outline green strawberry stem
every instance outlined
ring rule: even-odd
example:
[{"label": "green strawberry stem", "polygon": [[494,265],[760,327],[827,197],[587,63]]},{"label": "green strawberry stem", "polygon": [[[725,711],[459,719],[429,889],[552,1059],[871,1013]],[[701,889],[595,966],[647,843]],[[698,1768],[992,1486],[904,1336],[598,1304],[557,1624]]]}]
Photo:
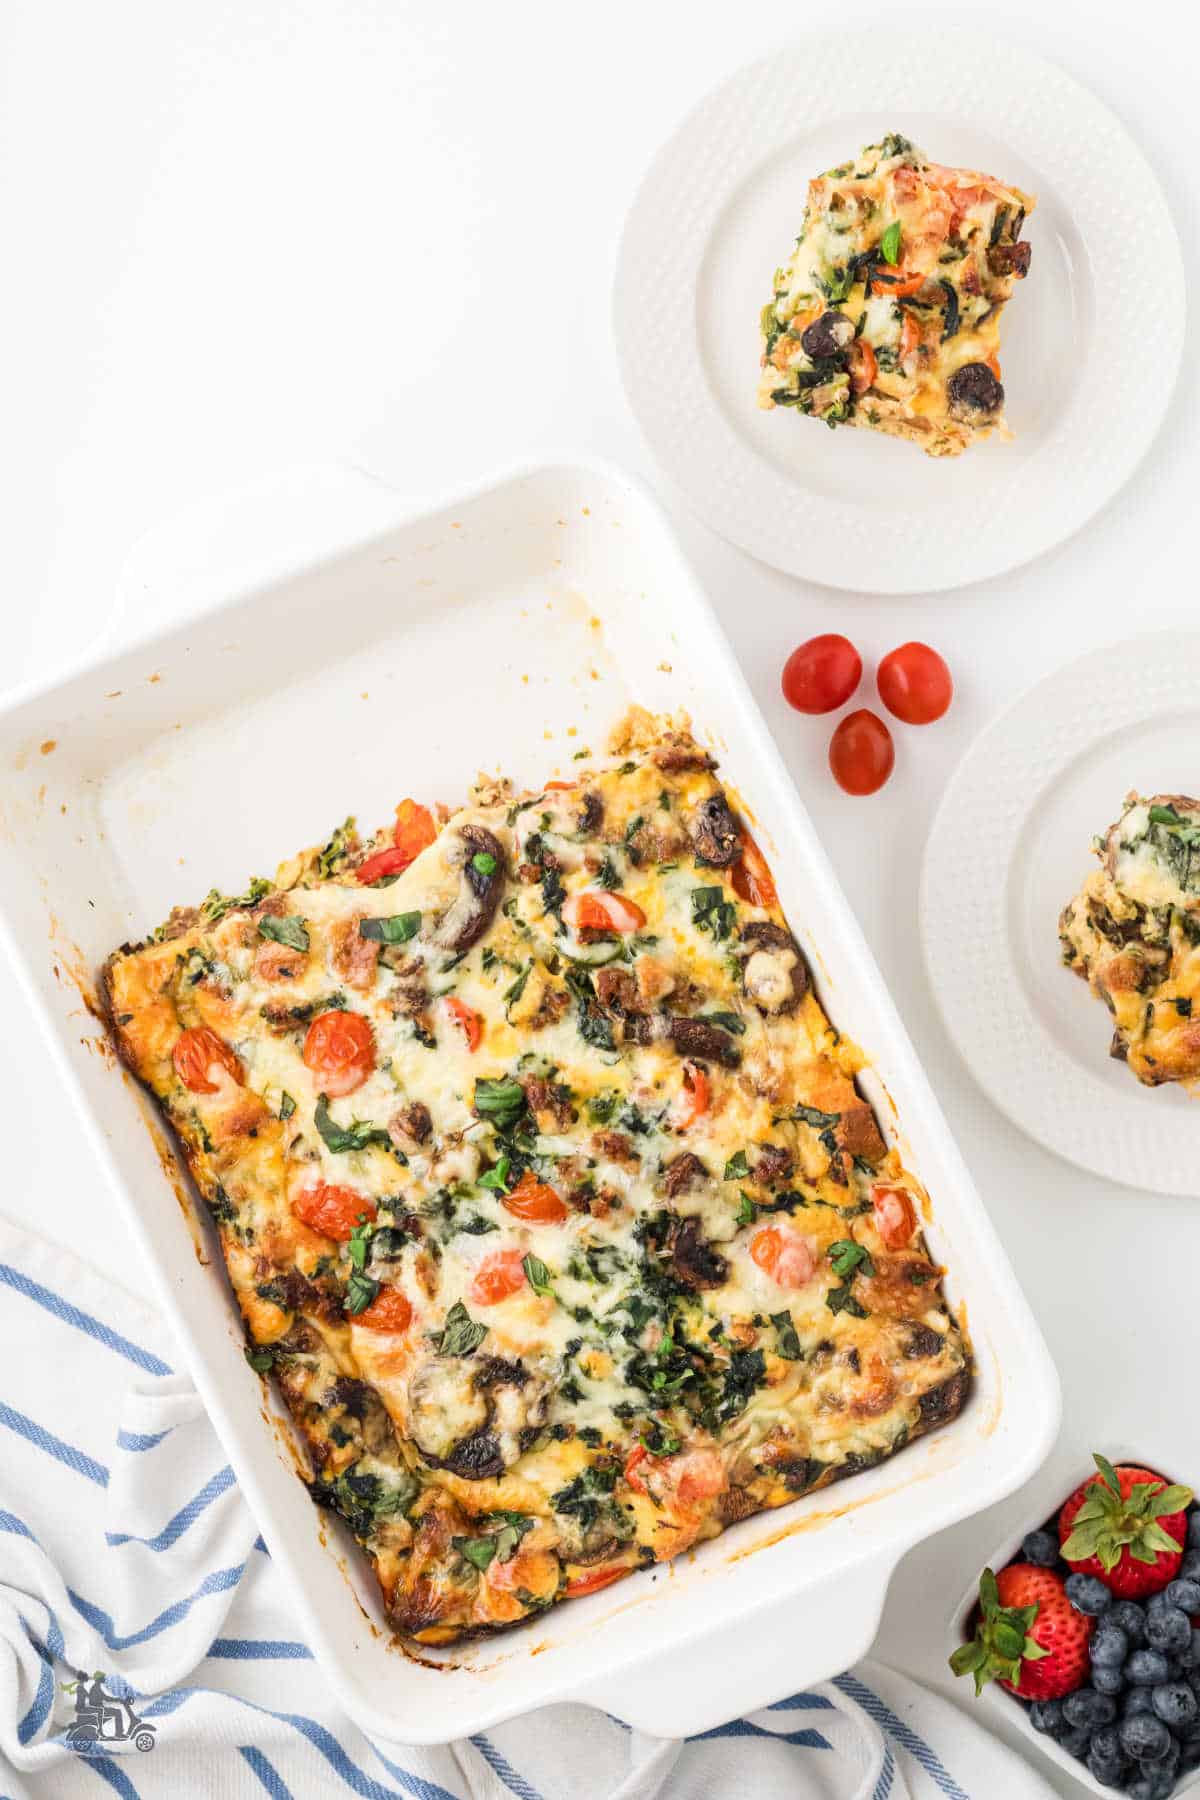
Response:
[{"label": "green strawberry stem", "polygon": [[1126,1549],[1135,1561],[1153,1565],[1161,1553],[1177,1553],[1183,1548],[1158,1522],[1161,1517],[1183,1511],[1193,1500],[1191,1489],[1174,1483],[1157,1490],[1148,1482],[1134,1483],[1128,1495],[1122,1495],[1120,1481],[1115,1469],[1102,1455],[1093,1454],[1100,1476],[1089,1483],[1083,1503],[1072,1519],[1072,1530],[1062,1546],[1062,1555],[1070,1564],[1097,1558],[1106,1574],[1114,1569]]},{"label": "green strawberry stem", "polygon": [[988,1681],[1000,1678],[1018,1686],[1023,1661],[1039,1661],[1050,1653],[1028,1634],[1039,1611],[1037,1603],[1021,1608],[1001,1607],[995,1573],[988,1567],[980,1579],[980,1622],[974,1638],[956,1649],[949,1658],[949,1666],[956,1676],[971,1674],[974,1679],[976,1696],[980,1695]]}]

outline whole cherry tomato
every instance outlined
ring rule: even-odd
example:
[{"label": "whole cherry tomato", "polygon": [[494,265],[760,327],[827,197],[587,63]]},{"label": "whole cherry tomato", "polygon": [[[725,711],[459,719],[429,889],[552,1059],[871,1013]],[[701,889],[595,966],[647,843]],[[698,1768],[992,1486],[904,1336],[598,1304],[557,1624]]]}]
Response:
[{"label": "whole cherry tomato", "polygon": [[908,724],[925,724],[941,718],[949,708],[953,694],[953,681],[947,664],[937,652],[923,643],[912,641],[895,648],[883,658],[878,667],[877,684],[880,696],[888,710]]},{"label": "whole cherry tomato", "polygon": [[834,731],[829,748],[829,764],[835,779],[846,792],[858,796],[873,794],[887,781],[894,765],[894,744],[888,727],[878,716],[866,709],[859,709],[843,718]]},{"label": "whole cherry tomato", "polygon": [[792,652],[784,666],[781,685],[785,698],[796,710],[809,714],[822,714],[835,709],[846,702],[858,686],[862,672],[862,660],[855,646],[841,634],[823,634],[805,641]]}]

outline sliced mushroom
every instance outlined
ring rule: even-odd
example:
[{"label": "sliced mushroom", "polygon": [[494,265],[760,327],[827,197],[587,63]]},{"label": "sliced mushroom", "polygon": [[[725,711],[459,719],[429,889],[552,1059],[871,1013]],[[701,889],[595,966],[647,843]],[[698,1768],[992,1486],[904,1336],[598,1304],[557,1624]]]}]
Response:
[{"label": "sliced mushroom", "polygon": [[828,310],[806,328],[801,336],[801,345],[806,354],[815,361],[835,358],[848,348],[855,335],[855,324],[848,316],[836,310]]},{"label": "sliced mushroom", "polygon": [[808,989],[808,972],[794,939],[785,929],[768,921],[748,923],[741,931],[741,943],[746,951],[743,967],[743,986],[747,996],[761,1012],[780,1015],[793,1009]]},{"label": "sliced mushroom", "polygon": [[946,386],[951,409],[955,416],[970,422],[982,415],[998,412],[1004,403],[1004,389],[992,370],[983,362],[968,362],[955,371]]},{"label": "sliced mushroom", "polygon": [[1007,244],[999,244],[988,249],[987,258],[990,271],[996,276],[1011,275],[1019,279],[1025,277],[1029,269],[1031,257],[1031,245],[1026,240]]},{"label": "sliced mushroom", "polygon": [[728,1263],[703,1235],[699,1219],[693,1216],[682,1220],[674,1227],[670,1241],[670,1267],[677,1280],[692,1290],[714,1289],[724,1285],[728,1275]]},{"label": "sliced mushroom", "polygon": [[737,1067],[741,1059],[735,1040],[725,1031],[706,1020],[691,1017],[671,1016],[665,1023],[665,1035],[678,1053],[686,1057],[717,1062],[727,1067]]},{"label": "sliced mushroom", "polygon": [[431,941],[439,947],[458,952],[471,948],[488,928],[496,912],[505,878],[505,854],[497,838],[484,826],[468,823],[457,830],[458,844],[451,849],[449,860],[462,868],[462,877],[458,893],[431,933]]},{"label": "sliced mushroom", "polygon": [[689,832],[696,855],[705,863],[717,867],[728,867],[740,857],[741,849],[738,827],[724,793],[719,790],[703,801],[693,814],[689,823]]},{"label": "sliced mushroom", "polygon": [[429,1356],[413,1375],[408,1391],[408,1406],[411,1437],[427,1461],[449,1466],[450,1460],[486,1427],[489,1410],[486,1395],[478,1390],[470,1362],[464,1359]]}]

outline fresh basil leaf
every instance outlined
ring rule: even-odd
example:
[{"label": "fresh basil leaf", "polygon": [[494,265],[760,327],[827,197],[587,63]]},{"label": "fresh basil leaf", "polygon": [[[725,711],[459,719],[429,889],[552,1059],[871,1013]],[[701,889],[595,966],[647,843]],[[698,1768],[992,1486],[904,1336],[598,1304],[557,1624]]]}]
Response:
[{"label": "fresh basil leaf", "polygon": [[705,1021],[715,1025],[733,1035],[744,1035],[746,1028],[746,1024],[743,1018],[731,1011],[713,1011],[697,1015]]},{"label": "fresh basil leaf", "polygon": [[363,1271],[369,1254],[374,1228],[370,1220],[353,1227],[348,1244],[348,1253],[353,1267],[359,1271]]},{"label": "fresh basil leaf", "polygon": [[757,1208],[755,1203],[743,1189],[739,1196],[739,1204],[735,1219],[739,1225],[752,1224],[757,1216]]},{"label": "fresh basil leaf", "polygon": [[554,1292],[550,1279],[550,1272],[545,1263],[531,1253],[523,1258],[522,1266],[530,1285],[539,1296],[554,1297]]},{"label": "fresh basil leaf", "polygon": [[314,1123],[327,1148],[334,1153],[346,1153],[360,1151],[372,1145],[392,1149],[392,1141],[387,1131],[372,1125],[370,1121],[353,1120],[348,1126],[340,1126],[330,1117],[328,1097],[321,1093],[314,1111]]},{"label": "fresh basil leaf", "polygon": [[270,1371],[276,1361],[276,1352],[269,1347],[257,1346],[247,1346],[244,1352],[246,1361],[255,1372],[264,1374]]},{"label": "fresh basil leaf", "polygon": [[885,261],[890,265],[894,266],[898,264],[901,235],[901,224],[900,220],[894,220],[885,230],[880,241],[880,253]]},{"label": "fresh basil leaf", "polygon": [[441,1355],[463,1357],[472,1355],[487,1335],[488,1327],[471,1319],[462,1302],[458,1300],[447,1314],[444,1328],[440,1334],[434,1334],[433,1341]]},{"label": "fresh basil leaf", "polygon": [[366,939],[392,945],[405,943],[413,938],[420,929],[422,916],[419,910],[395,915],[360,919],[359,924],[359,935]]},{"label": "fresh basil leaf", "polygon": [[869,1316],[867,1311],[853,1295],[849,1285],[843,1285],[828,1291],[825,1304],[834,1315],[845,1311],[855,1317],[862,1318]]},{"label": "fresh basil leaf", "polygon": [[487,1170],[477,1178],[477,1185],[487,1189],[491,1189],[504,1193],[508,1191],[508,1181],[511,1159],[508,1153],[503,1153],[495,1165]]},{"label": "fresh basil leaf", "polygon": [[802,1352],[797,1332],[790,1312],[786,1310],[770,1316],[777,1333],[777,1352],[784,1360],[802,1360]]},{"label": "fresh basil leaf", "polygon": [[259,934],[263,937],[299,951],[307,951],[309,947],[309,936],[304,920],[296,915],[285,915],[281,917],[266,915],[259,918],[258,927]]},{"label": "fresh basil leaf", "polygon": [[485,1571],[497,1555],[497,1538],[488,1536],[475,1538],[453,1537],[452,1546],[465,1560],[481,1571]]},{"label": "fresh basil leaf", "polygon": [[815,1130],[819,1131],[832,1128],[840,1122],[841,1113],[827,1113],[814,1108],[798,1105],[782,1116],[786,1119],[806,1123]]},{"label": "fresh basil leaf", "polygon": [[830,1246],[828,1254],[835,1273],[843,1281],[857,1271],[869,1276],[874,1274],[874,1265],[867,1249],[855,1241],[847,1239],[838,1241]]},{"label": "fresh basil leaf", "polygon": [[475,1082],[473,1105],[477,1116],[490,1121],[499,1131],[510,1130],[525,1109],[526,1103],[525,1093],[519,1082],[512,1078],[482,1079]]},{"label": "fresh basil leaf", "polygon": [[728,1180],[744,1180],[749,1178],[750,1172],[746,1151],[743,1149],[736,1152],[726,1162],[723,1179]]},{"label": "fresh basil leaf", "polygon": [[282,1122],[288,1119],[296,1112],[296,1102],[288,1092],[282,1091],[280,1100],[278,1117]]},{"label": "fresh basil leaf", "polygon": [[356,1269],[351,1272],[347,1285],[345,1305],[346,1311],[352,1315],[360,1314],[372,1303],[379,1291],[380,1283]]}]

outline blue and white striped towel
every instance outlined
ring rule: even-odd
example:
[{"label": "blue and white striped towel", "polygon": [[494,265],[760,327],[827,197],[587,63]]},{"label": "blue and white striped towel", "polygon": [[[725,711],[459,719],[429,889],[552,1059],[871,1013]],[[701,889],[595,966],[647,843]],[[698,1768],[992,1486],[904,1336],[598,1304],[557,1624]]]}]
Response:
[{"label": "blue and white striped towel", "polygon": [[[281,1579],[270,1560],[161,1317],[65,1252],[0,1223],[0,1800],[80,1800],[107,1787],[126,1800],[354,1795],[363,1800],[558,1800],[800,1800],[1053,1800],[1033,1770],[943,1701],[889,1670],[872,1664],[688,1743],[648,1738],[589,1708],[558,1706],[439,1750],[372,1742],[331,1705],[320,1670],[296,1632]],[[99,1674],[125,1728],[121,1696],[153,1730],[152,1753],[141,1754],[133,1741],[75,1751],[65,1741],[76,1716],[72,1683]]]}]

